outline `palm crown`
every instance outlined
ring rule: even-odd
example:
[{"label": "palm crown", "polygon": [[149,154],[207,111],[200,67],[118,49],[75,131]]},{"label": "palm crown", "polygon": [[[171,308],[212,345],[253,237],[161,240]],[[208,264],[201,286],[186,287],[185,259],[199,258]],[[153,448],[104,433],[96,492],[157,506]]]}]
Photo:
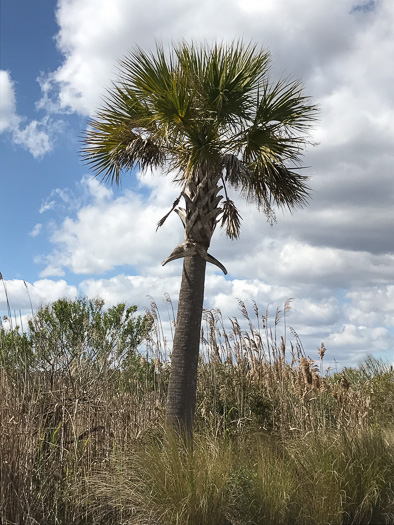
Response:
[{"label": "palm crown", "polygon": [[238,237],[240,229],[240,216],[234,204],[227,196],[226,184],[236,188],[248,200],[254,202],[268,215],[272,214],[272,204],[288,208],[301,207],[306,203],[309,189],[305,177],[294,171],[299,162],[301,153],[308,140],[307,131],[314,119],[317,109],[302,92],[301,83],[284,80],[271,83],[269,75],[270,53],[240,43],[199,48],[183,43],[168,54],[158,45],[155,53],[147,53],[139,49],[120,61],[120,77],[110,90],[102,108],[91,121],[84,140],[83,156],[97,174],[117,184],[122,170],[158,168],[175,174],[175,180],[186,186],[206,173],[210,179],[220,180],[226,192],[226,197],[220,209],[222,222],[230,238]]}]

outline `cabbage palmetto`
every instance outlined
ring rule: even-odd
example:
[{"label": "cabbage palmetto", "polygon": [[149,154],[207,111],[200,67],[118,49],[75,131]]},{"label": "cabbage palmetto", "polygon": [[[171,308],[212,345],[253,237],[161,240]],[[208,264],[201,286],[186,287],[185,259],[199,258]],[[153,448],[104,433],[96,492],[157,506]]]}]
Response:
[{"label": "cabbage palmetto", "polygon": [[306,205],[309,193],[306,178],[298,170],[303,150],[309,142],[308,131],[316,116],[317,108],[303,92],[301,83],[287,79],[272,81],[269,74],[270,56],[267,51],[238,42],[227,45],[200,46],[183,42],[167,52],[159,45],[153,53],[138,49],[121,60],[119,77],[108,93],[103,106],[90,121],[82,149],[84,160],[91,165],[95,174],[112,183],[118,183],[122,173],[136,169],[143,171],[157,168],[169,175],[180,187],[179,195],[166,216],[159,221],[158,226],[163,224],[170,212],[176,211],[184,227],[184,240],[162,263],[183,257],[183,270],[173,348],[167,407],[167,423],[191,436],[195,408],[198,354],[204,291],[206,262],[213,263],[226,273],[226,267],[208,252],[212,236],[218,223],[226,229],[226,233],[232,240],[240,236],[241,217],[234,202],[228,196],[228,187],[234,188],[248,201],[253,203],[269,217],[273,217],[275,207],[292,209]]}]

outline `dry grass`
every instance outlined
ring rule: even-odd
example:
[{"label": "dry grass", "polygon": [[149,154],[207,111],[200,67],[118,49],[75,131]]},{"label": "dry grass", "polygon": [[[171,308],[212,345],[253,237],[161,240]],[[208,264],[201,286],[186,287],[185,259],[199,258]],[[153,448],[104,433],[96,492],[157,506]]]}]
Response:
[{"label": "dry grass", "polygon": [[[231,331],[226,330],[220,311],[206,311],[202,334],[203,354],[206,358],[201,360],[198,391],[197,424],[207,425],[216,433],[223,433],[257,426],[265,431],[290,432],[305,432],[336,428],[357,428],[370,425],[383,414],[384,409],[380,412],[378,405],[373,399],[376,394],[373,380],[350,384],[346,376],[346,371],[330,376],[321,374],[323,369],[322,362],[326,351],[323,342],[318,352],[320,359],[316,361],[306,356],[297,334],[290,328],[292,340],[288,341],[286,334],[286,314],[290,308],[289,301],[285,304],[283,315],[283,332],[279,335],[279,325],[281,321],[281,313],[278,309],[271,325],[267,312],[260,316],[256,305],[254,305],[255,320],[251,319],[243,303],[240,302],[241,311],[247,324],[247,330],[242,330],[238,319],[231,319]],[[394,406],[385,404],[392,411]]]},{"label": "dry grass", "polygon": [[167,525],[186,523],[190,525],[227,525],[226,513],[229,503],[228,485],[230,474],[230,466],[233,459],[231,448],[216,440],[197,437],[192,447],[188,446],[176,436],[163,430],[162,436],[118,450],[111,459],[108,469],[97,473],[90,477],[78,493],[83,495],[81,504],[90,510],[89,515],[104,521],[150,525],[156,524]]},{"label": "dry grass", "polygon": [[[206,524],[287,523],[296,515],[299,524],[373,524],[377,518],[388,524],[393,520],[393,438],[387,433],[393,429],[393,370],[372,358],[361,367],[330,376],[322,375],[322,360],[329,351],[321,345],[316,363],[306,355],[296,334],[286,327],[286,314],[291,306],[289,302],[270,320],[267,312],[261,315],[255,304],[253,320],[241,302],[242,321],[233,318],[228,329],[218,311],[208,311],[204,314],[196,416],[196,440],[192,449],[186,449],[163,431],[164,410],[169,371],[168,359],[170,344],[165,338],[157,304],[152,302],[147,318],[152,326],[138,353],[131,353],[120,367],[104,366],[119,344],[117,337],[107,337],[110,346],[101,345],[100,325],[81,320],[80,341],[71,330],[50,331],[52,339],[45,338],[36,326],[35,346],[31,346],[31,336],[0,329],[0,441],[1,459],[0,482],[0,521],[5,524],[92,525],[123,523],[160,524]],[[175,318],[171,302],[166,298],[170,319]]]},{"label": "dry grass", "polygon": [[198,434],[192,447],[188,447],[174,436],[164,432],[160,437],[119,450],[110,458],[107,468],[91,474],[84,484],[78,486],[80,504],[86,509],[89,523],[117,523],[141,525],[244,525],[248,524],[285,525],[292,523],[306,525],[346,525],[391,524],[394,516],[393,477],[394,458],[392,437],[378,431],[359,430],[352,434],[346,431],[319,432],[285,439],[262,433],[249,435],[247,439],[226,439],[208,434]]}]

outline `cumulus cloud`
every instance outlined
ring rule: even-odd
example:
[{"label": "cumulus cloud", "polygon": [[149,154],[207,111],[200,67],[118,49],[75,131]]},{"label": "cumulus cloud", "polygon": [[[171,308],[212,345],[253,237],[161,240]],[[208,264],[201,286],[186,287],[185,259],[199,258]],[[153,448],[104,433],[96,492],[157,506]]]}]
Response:
[{"label": "cumulus cloud", "polygon": [[0,100],[0,133],[14,128],[19,122],[16,112],[15,92],[12,80],[8,71],[0,70],[0,91],[1,95]]},{"label": "cumulus cloud", "polygon": [[373,350],[382,350],[388,347],[384,337],[387,335],[387,329],[384,327],[375,327],[369,330],[368,330],[366,326],[361,325],[345,324],[340,332],[331,334],[327,340],[327,344],[338,348],[347,348],[349,352],[354,352],[355,348],[358,351],[370,352]]},{"label": "cumulus cloud", "polygon": [[133,276],[121,274],[107,279],[89,279],[81,281],[80,288],[84,295],[92,298],[99,297],[105,300],[106,304],[111,306],[123,302],[136,304],[141,307],[150,305],[150,296],[159,303],[166,293],[173,298],[175,305],[179,289],[180,279],[175,276],[168,276],[164,279],[158,276],[141,276],[139,275]]},{"label": "cumulus cloud", "polygon": [[17,113],[16,107],[15,86],[8,71],[0,70],[0,133],[5,132],[9,132],[13,143],[21,146],[32,154],[34,158],[40,158],[53,149],[53,134],[61,128],[62,122],[53,122],[49,117],[45,117],[39,121],[33,120],[25,125],[26,120]]},{"label": "cumulus cloud", "polygon": [[[288,316],[289,322],[300,335],[308,352],[313,355],[322,339],[332,348],[331,359],[340,358],[344,347],[349,345],[349,362],[355,363],[369,351],[387,351],[393,316],[394,301],[391,286],[394,255],[387,251],[381,254],[303,242],[288,236],[287,221],[280,220],[272,228],[263,216],[245,203],[241,203],[241,213],[244,218],[241,240],[229,241],[220,230],[215,234],[210,251],[226,265],[230,274],[226,278],[213,265],[208,265],[204,305],[208,308],[219,308],[225,319],[240,314],[236,307],[240,298],[252,309],[253,300],[264,309],[270,303],[272,312],[289,298],[294,298],[294,307]],[[87,178],[82,181],[87,199],[76,208],[70,201],[70,207],[76,211],[54,227],[51,240],[56,248],[40,261],[46,264],[41,277],[60,276],[67,270],[83,275],[100,274],[126,267],[128,273],[106,278],[101,277],[82,279],[79,288],[81,293],[90,297],[100,296],[110,305],[123,301],[144,305],[150,304],[147,295],[153,295],[159,303],[166,293],[171,295],[176,309],[182,261],[175,261],[162,268],[160,263],[182,239],[183,231],[179,220],[174,213],[159,231],[155,232],[157,220],[167,212],[178,191],[165,178],[152,173],[139,180],[138,191],[125,190],[116,196],[96,180]],[[379,293],[374,316],[369,315],[377,289]],[[348,289],[346,294],[340,291]]]},{"label": "cumulus cloud", "polygon": [[307,0],[298,0],[290,4],[285,0],[258,2],[253,0],[209,1],[189,0],[181,4],[173,0],[165,3],[155,0],[148,5],[140,0],[117,0],[110,3],[93,0],[59,0],[57,14],[59,29],[57,45],[66,58],[59,68],[41,79],[43,92],[42,106],[67,109],[87,114],[95,110],[107,86],[116,73],[116,60],[138,45],[144,48],[154,46],[155,41],[170,44],[184,38],[189,40],[226,41],[241,37],[247,41],[252,39],[273,52],[275,72],[285,71],[291,75],[314,78],[314,87],[325,91],[322,68],[354,49],[354,36],[365,32],[381,11],[380,7],[363,14],[350,12],[355,3],[350,0],[338,0],[328,3],[324,0],[317,0],[312,4]]},{"label": "cumulus cloud", "polygon": [[[274,307],[294,296],[294,306],[288,317],[311,354],[324,339],[332,357],[353,364],[369,351],[387,353],[394,342],[393,248],[394,190],[392,178],[394,131],[394,69],[387,66],[394,62],[394,5],[392,1],[311,0],[254,0],[162,2],[154,0],[147,5],[139,0],[58,0],[56,17],[59,25],[57,45],[64,58],[59,68],[39,78],[43,96],[36,106],[49,114],[75,112],[85,115],[94,113],[116,73],[116,61],[137,45],[153,49],[155,39],[169,45],[182,39],[230,41],[236,36],[270,49],[273,57],[272,76],[287,75],[304,80],[307,90],[321,106],[321,117],[311,136],[319,146],[308,151],[304,163],[311,178],[311,202],[307,208],[293,215],[278,213],[278,223],[271,227],[263,216],[234,196],[243,218],[241,239],[230,242],[219,229],[214,237],[210,252],[226,266],[230,274],[226,278],[210,265],[206,283],[206,306],[220,308],[225,316],[237,315],[237,299]],[[179,219],[173,214],[157,233],[156,222],[169,210],[178,190],[157,174],[149,174],[142,179],[131,178],[132,188],[118,193],[87,177],[78,192],[57,188],[42,202],[41,211],[47,217],[56,211],[56,220],[50,219],[52,251],[36,259],[44,266],[40,277],[60,277],[68,270],[81,276],[78,293],[104,297],[109,304],[129,300],[145,305],[148,293],[160,299],[166,291],[176,300],[182,261],[174,262],[163,268],[159,264],[184,237]],[[0,130],[20,129],[20,141],[37,152],[46,150],[45,124],[20,124],[16,109],[14,86],[8,73],[0,77],[6,97],[0,124]],[[42,278],[41,283],[64,282]],[[37,143],[29,142],[30,134],[35,135]]]},{"label": "cumulus cloud", "polygon": [[52,141],[47,132],[42,130],[43,124],[45,127],[45,122],[39,122],[34,120],[25,127],[21,129],[15,129],[13,132],[13,142],[24,147],[36,158],[42,157],[52,149]]},{"label": "cumulus cloud", "polygon": [[[78,295],[78,291],[76,287],[68,284],[63,280],[56,281],[47,279],[38,280],[32,283],[28,283],[23,280],[13,279],[6,282],[7,292],[12,312],[16,304],[20,310],[24,312],[31,312],[31,306],[35,312],[41,306],[55,301],[60,298],[75,299]],[[7,306],[4,288],[0,287],[0,311],[7,311]]]},{"label": "cumulus cloud", "polygon": [[[48,265],[42,272],[40,276],[61,275],[65,266],[76,274],[101,273],[121,265],[130,265],[146,271],[150,267],[167,256],[175,246],[170,226],[159,233],[155,233],[158,220],[167,212],[172,200],[167,200],[167,208],[160,204],[163,194],[156,200],[154,191],[148,199],[140,193],[126,191],[118,197],[111,199],[111,192],[96,180],[85,178],[82,182],[91,200],[78,209],[75,217],[67,216],[59,227],[55,227],[51,239],[57,249],[46,257]],[[169,226],[178,218],[172,217],[167,220]],[[176,194],[176,188],[172,188],[168,193]],[[179,243],[183,234],[179,228]]]},{"label": "cumulus cloud", "polygon": [[370,327],[378,324],[388,327],[392,327],[394,316],[394,285],[389,284],[385,285],[379,285],[368,290],[362,289],[356,289],[347,292],[346,297],[349,302],[347,309],[347,313],[348,317],[351,322]]},{"label": "cumulus cloud", "polygon": [[[305,81],[307,89],[321,106],[321,121],[313,133],[319,147],[307,153],[305,164],[313,166],[310,173],[313,199],[307,213],[290,220],[285,218],[292,236],[309,243],[345,247],[377,253],[385,253],[390,226],[394,220],[394,190],[390,176],[394,157],[392,146],[394,138],[393,93],[394,72],[385,65],[394,62],[394,7],[389,0],[371,3],[349,0],[317,1],[311,6],[309,0],[298,0],[289,4],[284,0],[263,2],[234,0],[230,2],[187,1],[181,7],[175,2],[166,3],[165,7],[155,0],[148,8],[139,1],[118,0],[110,5],[92,0],[59,0],[57,15],[59,27],[57,44],[64,57],[64,63],[50,75],[44,88],[46,97],[51,89],[60,107],[87,114],[96,109],[110,82],[116,75],[116,61],[137,44],[143,47],[153,47],[155,38],[167,44],[182,38],[210,41],[214,39],[230,40],[241,35],[271,49],[273,56],[273,74],[290,74]],[[312,221],[309,210],[314,212]],[[375,182],[379,172],[379,183]]]}]

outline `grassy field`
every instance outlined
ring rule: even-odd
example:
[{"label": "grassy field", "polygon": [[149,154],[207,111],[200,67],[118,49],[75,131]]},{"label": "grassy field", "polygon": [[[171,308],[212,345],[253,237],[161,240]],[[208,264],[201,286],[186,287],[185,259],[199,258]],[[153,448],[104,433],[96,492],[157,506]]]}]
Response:
[{"label": "grassy field", "polygon": [[117,524],[178,525],[298,524],[303,525],[394,524],[394,373],[392,367],[370,357],[359,367],[323,373],[327,351],[322,343],[313,360],[306,355],[296,334],[285,325],[289,302],[270,319],[267,312],[261,314],[255,304],[251,318],[241,302],[241,320],[232,319],[230,329],[225,327],[219,311],[204,312],[194,443],[185,444],[164,429],[165,398],[169,375],[170,343],[165,340],[158,310],[154,302],[144,318],[136,316],[136,309],[119,305],[105,312],[101,301],[63,301],[39,310],[24,332],[16,329],[17,319],[5,320],[0,328],[0,520],[2,524],[57,525],[113,525]]}]

